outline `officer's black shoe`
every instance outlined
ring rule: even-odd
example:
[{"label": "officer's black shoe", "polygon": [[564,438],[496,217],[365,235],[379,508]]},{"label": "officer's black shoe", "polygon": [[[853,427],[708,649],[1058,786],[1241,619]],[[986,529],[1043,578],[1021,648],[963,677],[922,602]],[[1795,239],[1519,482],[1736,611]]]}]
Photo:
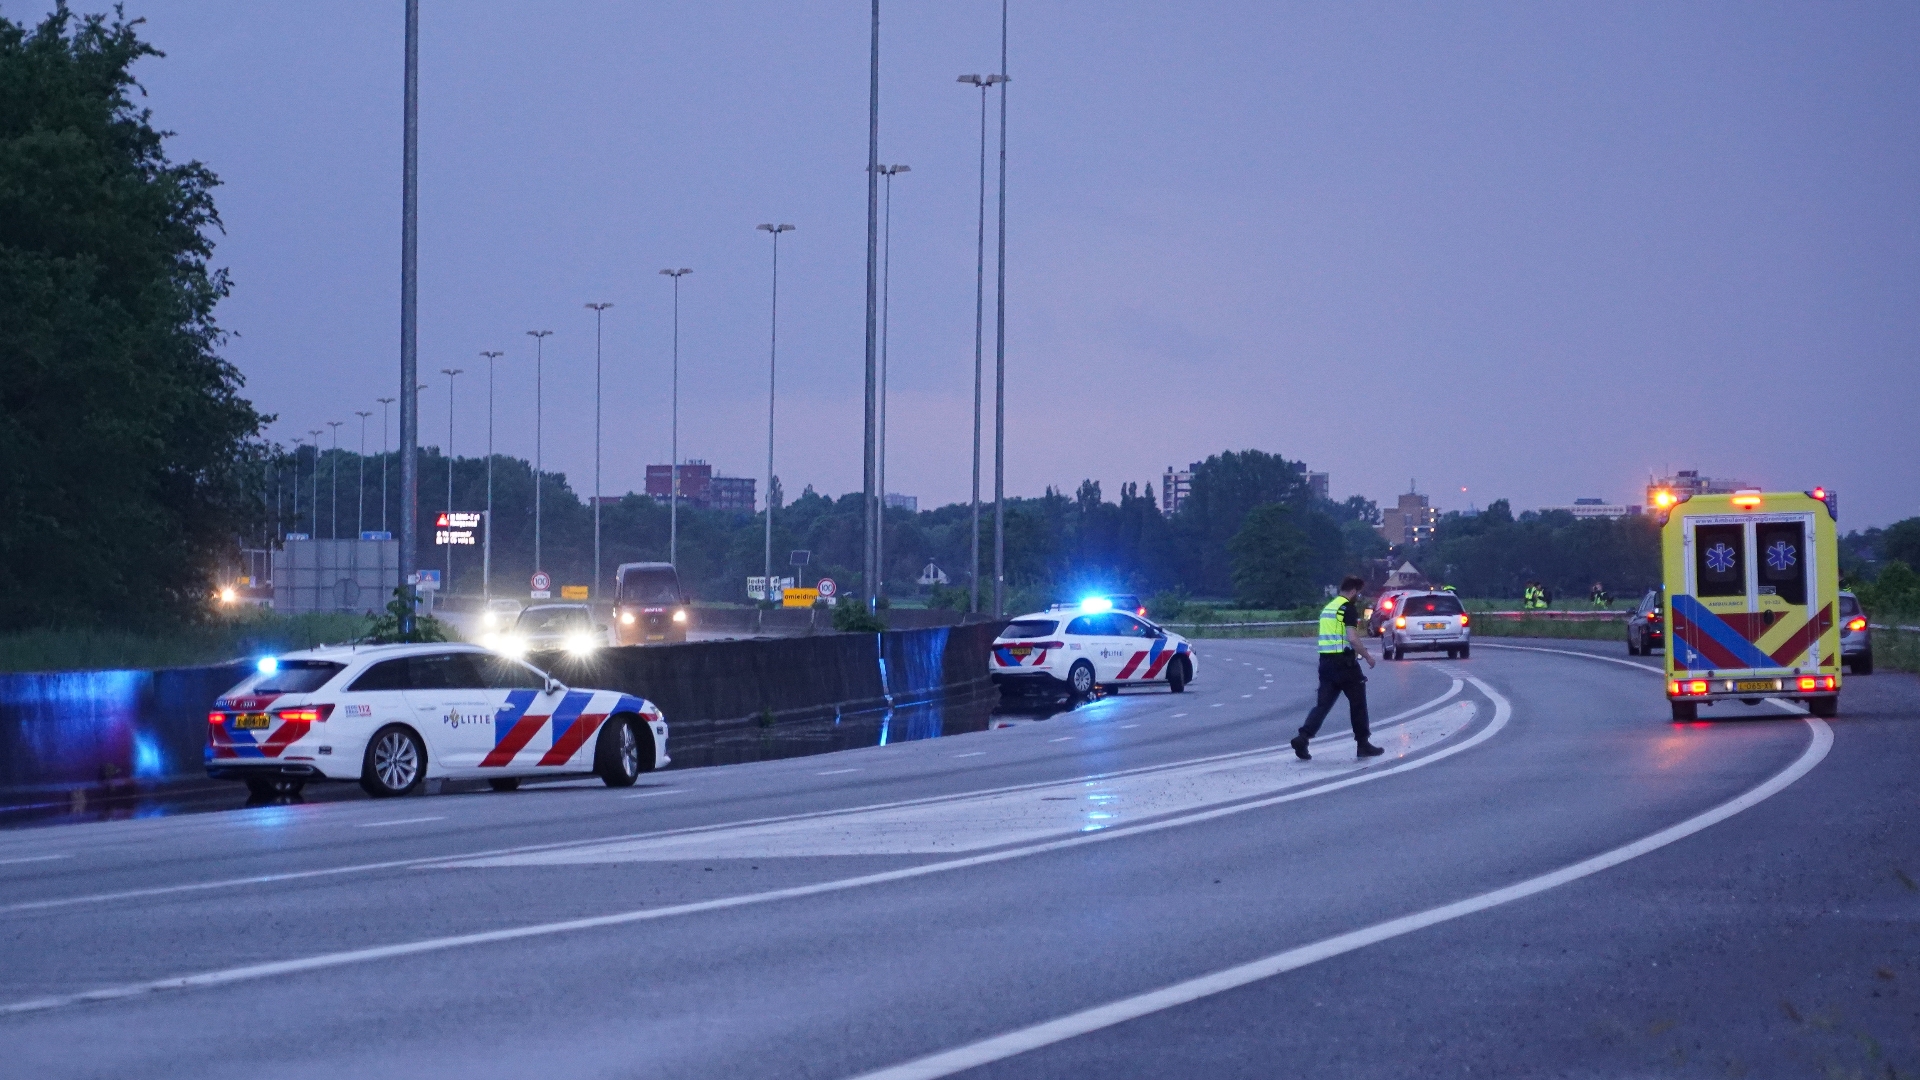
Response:
[{"label": "officer's black shoe", "polygon": [[1361,758],[1371,757],[1383,755],[1386,751],[1382,748],[1368,743],[1363,743],[1358,746],[1357,751],[1357,756]]},{"label": "officer's black shoe", "polygon": [[1311,760],[1311,756],[1308,750],[1308,739],[1304,736],[1297,736],[1289,741],[1297,757],[1301,760]]}]

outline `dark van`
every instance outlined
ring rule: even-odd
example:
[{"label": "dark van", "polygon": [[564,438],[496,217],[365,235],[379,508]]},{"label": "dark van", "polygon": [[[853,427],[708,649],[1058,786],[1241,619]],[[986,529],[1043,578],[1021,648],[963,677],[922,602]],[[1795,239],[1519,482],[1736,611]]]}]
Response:
[{"label": "dark van", "polygon": [[637,645],[682,642],[686,640],[691,618],[690,598],[683,592],[675,567],[669,562],[624,563],[617,568],[612,629],[615,645]]}]

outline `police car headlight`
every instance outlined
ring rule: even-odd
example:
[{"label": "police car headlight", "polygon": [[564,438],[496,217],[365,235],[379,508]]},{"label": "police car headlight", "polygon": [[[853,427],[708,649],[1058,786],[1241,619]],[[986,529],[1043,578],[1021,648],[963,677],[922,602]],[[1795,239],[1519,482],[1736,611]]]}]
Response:
[{"label": "police car headlight", "polygon": [[565,646],[566,651],[576,656],[589,654],[597,648],[599,643],[589,634],[576,634],[570,636],[566,639]]},{"label": "police car headlight", "polygon": [[676,623],[685,624],[688,620],[688,613],[683,609],[675,611],[671,619]]}]

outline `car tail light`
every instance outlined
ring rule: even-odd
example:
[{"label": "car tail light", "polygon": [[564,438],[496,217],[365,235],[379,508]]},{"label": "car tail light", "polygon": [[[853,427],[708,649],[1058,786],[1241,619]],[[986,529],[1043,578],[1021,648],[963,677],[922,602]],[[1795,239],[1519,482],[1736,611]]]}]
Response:
[{"label": "car tail light", "polygon": [[1670,696],[1695,696],[1709,694],[1709,683],[1705,680],[1696,680],[1682,681],[1676,680],[1670,682],[1669,687]]},{"label": "car tail light", "polygon": [[1468,614],[1462,613],[1459,617],[1461,627],[1465,627],[1469,625],[1470,620]]},{"label": "car tail light", "polygon": [[1394,601],[1390,598],[1381,600],[1380,607],[1381,611],[1391,612],[1394,607]]},{"label": "car tail light", "polygon": [[1797,688],[1802,691],[1834,690],[1837,686],[1837,678],[1832,676],[1824,676],[1818,677],[1802,676],[1797,679]]},{"label": "car tail light", "polygon": [[227,718],[227,713],[217,711],[213,711],[208,714],[208,722],[212,725],[223,725]]},{"label": "car tail light", "polygon": [[282,722],[313,723],[326,721],[333,710],[333,704],[324,704],[296,707],[277,710],[275,714]]},{"label": "car tail light", "polygon": [[1846,628],[1849,632],[1856,632],[1866,629],[1868,625],[1868,620],[1864,617],[1857,617],[1848,621]]},{"label": "car tail light", "polygon": [[1405,628],[1407,624],[1407,619],[1403,616],[1394,619],[1394,624],[1396,628]]}]

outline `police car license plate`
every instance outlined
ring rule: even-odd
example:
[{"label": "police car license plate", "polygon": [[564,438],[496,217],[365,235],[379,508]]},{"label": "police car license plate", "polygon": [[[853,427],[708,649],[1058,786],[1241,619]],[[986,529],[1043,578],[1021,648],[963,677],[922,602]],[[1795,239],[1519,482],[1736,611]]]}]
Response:
[{"label": "police car license plate", "polygon": [[235,720],[234,727],[241,730],[256,729],[265,729],[269,727],[269,719],[266,713],[248,713],[238,715]]},{"label": "police car license plate", "polygon": [[1442,630],[1447,628],[1447,623],[1443,622],[1426,622],[1422,624],[1424,630]]},{"label": "police car license plate", "polygon": [[1027,646],[1015,646],[1010,648],[1011,655],[1018,659],[1024,659],[1031,653],[1031,647]]},{"label": "police car license plate", "polygon": [[1776,680],[1766,679],[1768,680],[1745,680],[1737,681],[1735,686],[1737,692],[1772,691],[1777,688]]}]

